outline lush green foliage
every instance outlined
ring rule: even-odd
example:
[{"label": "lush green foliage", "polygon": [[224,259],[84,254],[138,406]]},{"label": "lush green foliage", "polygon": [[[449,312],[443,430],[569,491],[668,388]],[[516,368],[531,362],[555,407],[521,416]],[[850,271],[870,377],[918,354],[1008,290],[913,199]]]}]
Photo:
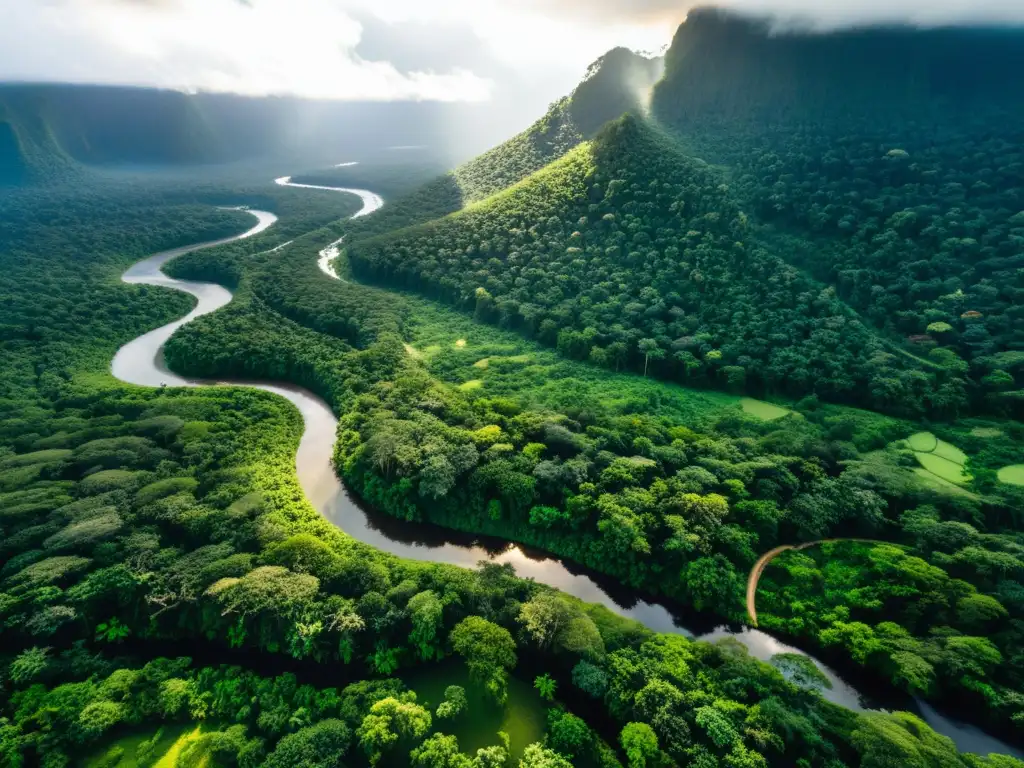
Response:
[{"label": "lush green foliage", "polygon": [[768,238],[778,252],[828,285],[867,322],[898,343],[894,351],[926,360],[921,371],[970,381],[967,392],[976,407],[1019,413],[1024,282],[1021,276],[1021,244],[1024,237],[1024,109],[1024,91],[1013,73],[1024,64],[1020,33],[882,30],[848,32],[822,37],[798,34],[776,36],[764,25],[706,12],[695,14],[680,29],[667,58],[666,77],[655,90],[653,112],[676,131],[687,149],[729,169],[730,187],[754,219],[774,226]]},{"label": "lush green foliage", "polygon": [[820,645],[840,647],[858,663],[869,666],[912,693],[930,694],[941,691],[951,698],[975,700],[991,712],[1017,719],[1021,708],[1019,692],[1024,681],[1018,650],[1021,644],[1020,621],[1024,611],[1019,582],[1024,564],[1024,551],[1017,535],[983,535],[967,522],[942,522],[934,509],[926,507],[905,512],[901,521],[907,538],[917,542],[914,550],[883,544],[832,543],[780,557],[765,574],[759,606],[759,622],[764,626],[813,637]]},{"label": "lush green foliage", "polygon": [[[925,168],[890,150],[879,165],[854,141],[828,189],[842,211],[807,206],[823,176],[796,150],[753,172],[723,149],[726,169],[696,161],[650,124],[629,116],[597,128],[636,101],[609,72],[653,75],[657,66],[615,51],[578,89],[527,132],[367,220],[324,225],[356,202],[328,192],[207,188],[187,193],[120,187],[67,196],[14,196],[0,231],[5,306],[0,413],[0,615],[7,650],[0,690],[0,755],[13,765],[60,766],[89,746],[110,766],[126,755],[118,737],[144,721],[207,724],[179,743],[178,765],[269,766],[402,763],[480,768],[507,762],[509,739],[465,755],[450,728],[481,695],[500,706],[516,673],[524,674],[544,697],[595,702],[585,720],[555,702],[547,712],[547,738],[522,750],[521,766],[903,765],[972,767],[1015,763],[964,756],[911,715],[857,714],[824,703],[815,672],[791,658],[762,665],[732,641],[712,645],[656,634],[491,565],[475,571],[395,559],[341,534],[304,501],[293,468],[301,421],[290,405],[264,392],[228,388],[156,391],[117,386],[103,373],[117,344],[188,309],[182,296],[116,284],[118,271],[143,253],[244,227],[238,213],[194,208],[195,202],[244,198],[279,212],[281,223],[264,236],[181,258],[169,270],[237,288],[235,303],[186,327],[167,345],[167,361],[182,373],[294,381],[324,395],[340,418],[336,469],[360,497],[392,515],[535,544],[644,589],[732,618],[742,617],[741,582],[758,554],[778,544],[841,536],[889,539],[900,545],[834,545],[786,555],[767,574],[760,593],[765,624],[838,650],[877,675],[934,700],[960,700],[1009,731],[1021,725],[1019,488],[1000,480],[999,470],[1020,462],[1021,424],[978,420],[925,425],[805,399],[777,406],[665,383],[668,378],[716,389],[871,404],[906,418],[1001,406],[1014,386],[1015,218],[1013,147],[979,145],[1007,169],[991,174],[945,160],[952,138]],[[148,660],[156,643],[185,641],[205,650],[360,682],[334,689],[164,660],[130,664],[113,656],[126,648]],[[472,679],[431,702],[384,677],[452,654],[464,659]],[[944,185],[970,173],[992,180],[935,212],[914,202],[934,170]],[[942,252],[926,290],[902,284],[900,305],[869,286],[934,255],[940,223]],[[388,288],[334,282],[313,270],[318,251],[344,234],[351,248],[338,267]],[[957,484],[926,477],[913,450],[963,466]],[[911,351],[894,340],[923,320],[944,349]],[[822,225],[826,266],[804,261],[810,219]],[[943,306],[985,294],[984,319]],[[662,84],[659,109],[675,131],[684,126]],[[439,307],[393,288],[413,288],[475,315]],[[989,275],[1000,281],[998,295],[977,289]],[[999,262],[969,275],[981,253]],[[676,50],[667,84],[680,76]]]},{"label": "lush green foliage", "polygon": [[[141,721],[205,721],[212,724],[179,743],[178,765],[332,764],[342,755],[355,763],[408,753],[422,765],[457,759],[450,739],[432,735],[433,714],[393,682],[363,682],[342,691],[312,688],[288,676],[266,681],[236,669],[198,668],[157,660],[140,669],[108,658],[124,642],[142,654],[153,640],[180,641],[243,652],[250,649],[350,671],[350,676],[380,675],[451,652],[463,654],[491,693],[500,697],[503,679],[522,657],[548,668],[551,679],[576,678],[602,698],[619,727],[645,719],[625,690],[656,676],[704,694],[736,717],[766,697],[785,699],[779,706],[794,717],[846,723],[829,731],[824,749],[852,757],[854,718],[789,684],[775,670],[737,653],[674,638],[659,638],[600,609],[565,599],[492,565],[474,573],[443,565],[399,561],[355,543],[317,515],[303,500],[292,469],[301,422],[291,406],[269,394],[244,389],[150,390],[116,385],[102,372],[111,335],[78,339],[82,349],[50,383],[15,376],[5,381],[2,526],[5,563],[0,579],[0,611],[8,657],[1,696],[3,759],[13,765],[60,765],[87,746],[100,748]],[[195,349],[189,365],[292,378],[302,371],[319,386],[332,382],[338,408],[354,407],[383,379],[424,378],[398,340],[384,332],[363,351],[283,319],[260,302],[243,271],[238,306],[205,319],[206,340],[200,346],[192,328],[171,350]],[[551,746],[534,745],[524,752],[523,765],[566,764],[556,746],[587,764],[616,765],[614,753],[567,713],[553,719]],[[781,724],[772,745],[751,734],[728,746],[731,755],[762,753],[780,764],[819,748],[785,740]],[[93,311],[89,290],[116,275],[125,256],[99,267],[81,290],[70,282],[63,297]],[[659,739],[662,749],[714,753],[721,749],[693,721],[686,744]],[[287,257],[292,247],[250,258],[226,248],[221,255],[262,275],[260,265]],[[14,345],[28,371],[43,363],[46,345]],[[504,747],[495,746],[468,758],[475,765],[499,765]],[[242,363],[235,355],[263,344],[271,350]],[[112,763],[124,756],[115,743],[102,758]],[[249,246],[256,253],[280,239],[271,236]],[[146,250],[162,246],[158,236],[138,246]],[[160,739],[154,732],[144,739],[151,752]],[[100,655],[88,652],[80,641],[93,642]],[[683,721],[697,713],[673,709]],[[233,343],[217,347],[226,332]]]},{"label": "lush green foliage", "polygon": [[677,152],[669,141],[638,120],[627,118],[607,126],[593,143],[582,146],[527,181],[461,213],[424,226],[354,243],[347,250],[354,274],[390,285],[413,288],[472,311],[478,319],[521,331],[557,348],[565,355],[616,370],[625,368],[730,390],[803,395],[813,391],[827,398],[916,414],[923,409],[953,414],[967,403],[957,378],[886,352],[885,342],[869,330],[834,294],[759,245],[747,219],[718,172]]},{"label": "lush green foliage", "polygon": [[[334,233],[324,232],[301,239],[288,249],[245,261],[246,277],[234,306],[185,328],[169,345],[170,359],[194,374],[282,377],[301,382],[328,397],[342,418],[336,460],[349,485],[375,506],[403,519],[422,519],[465,530],[489,533],[544,547],[634,585],[736,618],[744,615],[741,582],[757,555],[777,544],[840,535],[883,537],[896,527],[900,512],[923,503],[935,504],[943,520],[963,519],[996,530],[1014,518],[1014,493],[994,477],[1017,443],[1019,426],[1004,423],[997,439],[967,437],[986,422],[968,422],[942,438],[966,448],[974,485],[986,494],[931,485],[914,471],[917,461],[899,439],[917,431],[910,423],[806,400],[791,414],[767,421],[745,413],[738,398],[694,391],[565,360],[510,331],[494,329],[418,299],[349,283],[338,283],[301,268]],[[216,265],[223,257],[211,251],[205,261]],[[346,339],[332,341],[312,329]]]}]

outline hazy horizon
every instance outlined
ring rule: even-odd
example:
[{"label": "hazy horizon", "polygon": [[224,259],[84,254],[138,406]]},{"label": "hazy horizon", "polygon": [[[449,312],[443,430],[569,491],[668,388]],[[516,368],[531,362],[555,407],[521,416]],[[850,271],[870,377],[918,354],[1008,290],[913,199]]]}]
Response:
[{"label": "hazy horizon", "polygon": [[1024,23],[1024,3],[1007,0],[925,2],[921,0],[867,0],[822,4],[808,0],[724,0],[715,4],[674,0],[441,0],[427,4],[406,0],[47,0],[0,8],[0,81],[139,86],[182,90],[349,100],[419,100],[515,103],[533,112],[572,89],[591,62],[616,45],[651,52],[665,47],[691,7],[711,5],[823,29],[872,23],[949,24]]}]

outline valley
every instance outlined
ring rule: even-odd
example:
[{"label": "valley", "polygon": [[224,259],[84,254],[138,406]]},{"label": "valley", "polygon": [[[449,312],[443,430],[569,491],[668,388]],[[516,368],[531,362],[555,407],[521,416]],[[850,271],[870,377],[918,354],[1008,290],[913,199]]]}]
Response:
[{"label": "valley", "polygon": [[[943,213],[923,203],[901,217],[886,209],[929,194],[916,174],[862,165],[869,180],[884,174],[876,216],[852,241],[800,228],[812,173],[782,194],[801,161],[753,174],[741,131],[711,140],[692,115],[715,121],[722,106],[745,131],[748,101],[702,103],[699,89],[680,85],[679,60],[734,23],[694,13],[661,64],[614,51],[530,130],[435,179],[360,160],[264,181],[213,170],[191,182],[117,178],[82,166],[80,189],[28,185],[2,197],[3,296],[0,473],[0,613],[9,642],[0,755],[20,766],[55,757],[70,765],[87,744],[92,765],[134,765],[128,754],[162,754],[160,765],[288,765],[315,753],[315,764],[474,765],[837,765],[1004,766],[1020,765],[1022,572],[1020,457],[1024,428],[1017,420],[1017,203],[1024,207],[1010,140],[1020,124],[1008,119],[997,152],[999,175]],[[927,286],[862,292],[899,271],[884,256],[910,249]],[[924,267],[939,215],[960,238]],[[764,183],[793,209],[785,223],[758,205]],[[194,655],[199,662],[146,654],[147,644]],[[786,142],[786,119],[751,110]],[[423,684],[440,662],[457,685]],[[863,198],[844,191],[847,209],[820,213],[836,222]],[[655,90],[649,106],[635,98],[635,83]]]}]

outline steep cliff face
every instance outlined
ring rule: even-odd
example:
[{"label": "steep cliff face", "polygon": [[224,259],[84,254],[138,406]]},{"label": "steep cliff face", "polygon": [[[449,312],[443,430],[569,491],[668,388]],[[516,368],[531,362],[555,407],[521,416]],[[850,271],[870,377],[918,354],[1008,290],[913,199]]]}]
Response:
[{"label": "steep cliff face", "polygon": [[621,47],[613,49],[592,64],[586,76],[572,93],[570,110],[574,121],[585,136],[591,137],[606,123],[628,112],[645,113],[649,105],[651,90],[662,75],[665,64],[663,57],[647,57]]}]

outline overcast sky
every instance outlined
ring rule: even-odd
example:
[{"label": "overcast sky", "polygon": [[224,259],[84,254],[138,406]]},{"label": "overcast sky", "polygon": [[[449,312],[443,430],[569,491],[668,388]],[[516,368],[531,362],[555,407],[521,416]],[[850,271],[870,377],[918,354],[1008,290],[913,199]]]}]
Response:
[{"label": "overcast sky", "polygon": [[[520,96],[545,103],[569,91],[591,61],[616,44],[649,51],[665,45],[693,2],[686,0],[0,0],[0,80],[112,83],[263,94],[280,94],[349,99],[426,99],[473,101]],[[885,20],[933,24],[952,22],[1024,22],[1024,0],[726,0],[717,4],[753,11],[804,17],[823,27]]]}]

